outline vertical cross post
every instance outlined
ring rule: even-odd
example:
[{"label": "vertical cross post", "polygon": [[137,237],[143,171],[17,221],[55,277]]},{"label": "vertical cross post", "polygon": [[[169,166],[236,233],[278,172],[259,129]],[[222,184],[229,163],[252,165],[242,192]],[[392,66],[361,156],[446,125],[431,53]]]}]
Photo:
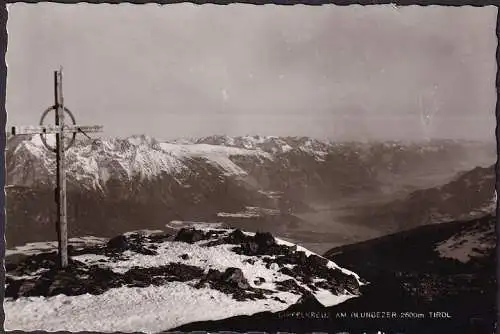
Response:
[{"label": "vertical cross post", "polygon": [[57,213],[57,226],[59,259],[61,268],[64,268],[68,266],[68,248],[67,213],[65,162],[65,148],[63,128],[64,128],[64,103],[62,87],[62,69],[54,72],[54,81],[55,103],[56,108],[55,117],[55,125],[61,130],[56,135],[56,154],[57,182],[56,191]]},{"label": "vertical cross post", "polygon": [[[12,126],[12,135],[40,135],[43,143],[49,150],[56,153],[56,181],[55,198],[57,206],[57,222],[56,229],[58,237],[59,265],[62,268],[67,267],[69,262],[68,251],[68,235],[67,212],[66,185],[66,179],[65,150],[72,146],[77,133],[81,133],[88,137],[86,133],[97,132],[102,132],[103,126],[97,125],[77,125],[73,115],[64,105],[62,85],[62,68],[54,73],[54,90],[55,104],[44,111],[39,126]],[[53,110],[55,114],[55,125],[44,125],[43,122],[46,116]],[[45,136],[51,134],[56,134],[56,146],[53,147],[47,143]],[[69,115],[70,124],[65,123],[65,114]],[[65,135],[71,135],[69,142],[64,142]]]}]

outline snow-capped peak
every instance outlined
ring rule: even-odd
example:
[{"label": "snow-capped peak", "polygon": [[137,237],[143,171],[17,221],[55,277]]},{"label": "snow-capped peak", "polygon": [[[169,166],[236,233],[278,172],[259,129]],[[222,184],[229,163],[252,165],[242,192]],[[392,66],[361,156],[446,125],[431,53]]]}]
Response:
[{"label": "snow-capped peak", "polygon": [[[254,150],[216,145],[200,144],[184,144],[160,142],[149,136],[133,136],[123,139],[114,138],[106,139],[89,139],[79,140],[66,151],[67,165],[67,173],[69,180],[91,188],[104,188],[108,180],[112,178],[122,181],[137,177],[141,179],[150,179],[165,174],[175,177],[189,169],[188,163],[194,159],[200,159],[220,170],[223,174],[232,175],[246,175],[245,171],[230,159],[235,156],[245,156],[255,159],[257,162],[272,158],[269,154],[258,149]],[[8,185],[18,185],[31,186],[37,183],[51,183],[55,174],[55,154],[45,148],[39,136],[33,136],[18,143],[7,152],[9,158],[7,167]]]}]

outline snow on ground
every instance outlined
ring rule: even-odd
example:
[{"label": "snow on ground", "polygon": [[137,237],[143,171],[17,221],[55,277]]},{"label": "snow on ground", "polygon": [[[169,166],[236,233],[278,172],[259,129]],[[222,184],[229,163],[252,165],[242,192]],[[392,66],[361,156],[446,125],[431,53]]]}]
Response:
[{"label": "snow on ground", "polygon": [[[495,235],[494,226],[475,226],[475,227],[461,233],[459,233],[448,239],[438,244],[435,249],[441,257],[454,259],[464,263],[466,263],[474,257],[482,256],[484,251],[495,247],[495,238],[490,236]],[[491,200],[483,206],[460,217],[461,220],[469,220],[489,214],[496,216],[497,204],[497,191],[495,190]],[[447,219],[441,219],[441,222],[449,222],[454,220],[449,218]]]},{"label": "snow on ground", "polygon": [[[334,269],[338,269],[347,275],[351,275],[355,276],[358,281],[359,285],[363,285],[362,281],[361,283],[359,275],[351,271],[341,267],[336,264],[332,261],[329,260],[327,264],[328,267]],[[302,251],[308,256],[312,255],[316,255],[321,256],[311,251],[310,251],[303,247],[281,239],[277,238],[275,238],[278,244],[290,246],[296,245],[297,249],[297,251]]]},{"label": "snow on ground", "polygon": [[[112,259],[104,255],[85,254],[72,257],[89,265],[96,265],[109,268],[121,274],[134,267],[156,267],[178,262],[202,268],[206,271],[213,268],[222,271],[230,267],[240,268],[251,287],[256,288],[255,280],[260,277],[266,279],[258,288],[271,290],[272,294],[264,299],[237,301],[232,296],[211,288],[194,288],[196,280],[187,282],[169,282],[161,286],[112,288],[99,295],[86,294],[75,296],[58,295],[51,297],[21,297],[15,300],[5,299],[5,330],[88,331],[110,332],[114,331],[155,333],[195,321],[216,320],[239,315],[248,315],[265,311],[277,312],[285,309],[295,303],[301,296],[290,291],[284,292],[277,289],[277,282],[293,279],[297,284],[310,291],[309,287],[293,278],[280,272],[277,263],[266,268],[266,264],[260,257],[240,255],[230,250],[234,245],[225,244],[206,247],[207,239],[192,244],[176,241],[165,241],[157,245],[157,255],[143,255],[130,251],[124,251],[122,259]],[[313,292],[319,302],[326,306],[335,305],[356,296],[348,293],[336,295],[325,289]],[[35,253],[41,249],[27,245],[16,249],[17,253]],[[196,227],[207,230],[216,230],[210,225],[200,224]],[[303,251],[308,255],[315,254],[297,245],[297,251]],[[276,238],[277,243],[291,246],[295,245]],[[359,280],[358,275],[347,270],[340,268],[344,273],[355,276]],[[339,268],[335,263],[328,261],[328,268]],[[96,243],[99,238],[86,237],[89,242]],[[254,233],[244,232],[251,237]],[[189,256],[181,259],[185,253]],[[252,265],[249,259],[255,261]],[[228,233],[232,230],[223,230]]]},{"label": "snow on ground", "polygon": [[[230,250],[235,245],[222,245],[207,247],[202,246],[208,241],[204,240],[193,244],[178,242],[166,242],[162,244],[156,250],[159,255],[144,255],[129,251],[122,253],[128,258],[125,260],[119,260],[115,262],[111,262],[109,258],[92,254],[86,255],[75,256],[74,259],[90,264],[99,264],[99,261],[104,259],[109,261],[106,266],[119,273],[124,273],[132,267],[138,267],[145,268],[156,267],[170,263],[179,262],[182,255],[187,254],[190,259],[183,260],[182,263],[206,269],[215,269],[223,271],[227,268],[232,267],[240,268],[252,287],[256,287],[273,290],[277,290],[273,281],[283,281],[292,277],[278,272],[272,267],[268,269],[263,261],[258,259],[252,264],[246,262],[250,259],[255,259],[255,257],[236,254]],[[323,300],[319,300],[326,306],[331,306],[337,304],[338,297],[326,291],[327,293],[322,292],[321,295]],[[331,261],[328,261],[328,267],[334,269],[338,269],[347,275],[354,275],[359,281],[359,276],[351,271],[341,268]],[[304,251],[307,256],[318,255],[298,245],[297,245],[297,251]],[[276,238],[276,243],[288,246],[294,246],[295,244]],[[259,277],[265,278],[265,282],[258,286],[253,282]],[[199,223],[198,229],[215,230]],[[243,232],[251,237],[256,233],[247,232]]]},{"label": "snow on ground", "polygon": [[[185,228],[194,228],[205,231],[214,230],[224,231],[228,231],[228,230],[223,223],[211,223],[195,222],[177,221],[173,221],[169,224],[165,225],[170,228],[178,229]],[[322,256],[307,249],[295,243],[285,240],[281,238],[275,237],[276,242],[281,245],[291,246],[295,246],[298,251],[302,251],[308,256],[313,255]],[[329,260],[327,264],[329,268],[336,269],[340,270],[347,275],[354,275],[358,281],[358,283],[361,285],[365,284],[360,281],[360,277],[355,273],[337,265],[333,262]],[[256,232],[251,232],[243,231],[243,233],[249,236],[254,236]],[[253,207],[247,207],[250,208],[255,208]]]},{"label": "snow on ground", "polygon": [[[485,239],[485,233],[480,231],[471,230],[456,235],[440,243],[436,246],[436,250],[440,255],[441,257],[455,259],[461,262],[466,263],[474,257],[483,256],[482,252],[494,247],[494,240],[489,240]],[[487,233],[494,234],[494,227],[492,226]]]},{"label": "snow on ground", "polygon": [[[435,249],[441,257],[455,259],[461,262],[466,263],[474,257],[484,256],[489,251],[496,247],[496,235],[495,226],[496,219],[488,221],[479,220],[474,224],[456,233],[449,238],[437,244]],[[494,217],[496,214],[496,202],[497,198],[495,190],[495,195],[490,206],[490,212]]]},{"label": "snow on ground", "polygon": [[17,330],[32,331],[36,330],[53,331],[63,331],[134,332],[155,333],[195,321],[218,320],[237,315],[249,315],[264,311],[278,311],[287,307],[289,303],[293,303],[296,298],[289,293],[278,293],[277,297],[287,301],[287,305],[271,299],[240,302],[234,300],[230,296],[216,290],[207,288],[197,289],[189,285],[178,282],[171,282],[167,285],[157,287],[135,288],[121,288],[111,289],[101,295],[84,295],[69,297],[60,295],[48,298],[42,297],[21,298],[15,301],[5,301],[4,308],[6,316],[4,330]]}]

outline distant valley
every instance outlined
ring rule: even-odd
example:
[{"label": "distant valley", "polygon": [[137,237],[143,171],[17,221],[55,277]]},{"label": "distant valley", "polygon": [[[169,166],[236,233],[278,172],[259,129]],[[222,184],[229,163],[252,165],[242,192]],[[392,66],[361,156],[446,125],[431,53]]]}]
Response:
[{"label": "distant valley", "polygon": [[[145,135],[121,139],[81,140],[67,152],[68,168],[68,211],[71,236],[93,235],[109,237],[126,231],[144,228],[163,228],[172,221],[199,221],[221,223],[251,231],[264,230],[322,253],[333,246],[364,240],[429,222],[436,215],[453,219],[489,207],[492,198],[495,178],[492,166],[496,159],[496,145],[475,142],[439,140],[419,143],[380,142],[370,143],[340,143],[321,141],[305,137],[238,137],[216,136],[182,141],[160,142]],[[7,181],[7,244],[13,246],[35,241],[55,240],[54,174],[55,156],[46,150],[37,136],[9,138],[6,151]],[[419,213],[412,221],[404,215]]]}]

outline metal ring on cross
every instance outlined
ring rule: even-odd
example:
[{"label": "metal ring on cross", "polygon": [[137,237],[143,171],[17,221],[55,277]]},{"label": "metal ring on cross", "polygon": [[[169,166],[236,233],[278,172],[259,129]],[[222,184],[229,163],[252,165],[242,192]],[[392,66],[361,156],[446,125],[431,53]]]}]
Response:
[{"label": "metal ring on cross", "polygon": [[[45,125],[44,121],[47,116],[51,111],[57,112],[57,106],[54,105],[46,109],[43,113],[41,117],[39,125],[41,126]],[[50,150],[53,152],[57,151],[56,147],[49,145],[46,138],[46,134],[40,134],[41,139],[43,144]],[[72,146],[74,144],[76,137],[76,132],[73,132],[71,138],[68,143],[63,146],[65,150]],[[72,124],[72,125],[76,125],[76,121],[74,116],[70,110],[68,108],[64,107],[64,112],[70,117]],[[64,142],[64,131],[62,136],[63,140],[63,144]]]}]

